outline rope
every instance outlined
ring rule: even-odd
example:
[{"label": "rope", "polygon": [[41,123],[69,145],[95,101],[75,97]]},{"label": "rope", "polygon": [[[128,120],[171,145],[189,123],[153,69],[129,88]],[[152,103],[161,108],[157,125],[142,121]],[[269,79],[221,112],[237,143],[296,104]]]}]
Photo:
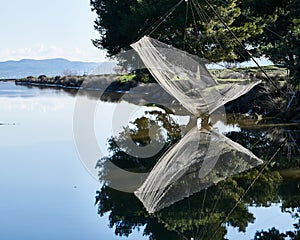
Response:
[{"label": "rope", "polygon": [[[199,218],[202,219],[202,218],[204,214],[204,207],[206,199],[207,192],[207,188],[205,188],[204,197],[203,198],[202,205]],[[196,235],[195,233],[195,237],[198,236],[200,226],[200,224],[197,228]]]},{"label": "rope", "polygon": [[[279,152],[285,143],[285,141],[283,141],[271,158],[265,163],[257,175],[248,187],[244,192],[239,198],[235,205],[234,206],[227,215],[223,221],[224,222],[226,222],[230,216],[234,211],[238,205],[242,200],[248,192],[253,186],[254,184],[262,174],[265,169],[273,160]],[[220,224],[215,231],[212,236],[211,239],[213,239],[216,235],[220,228],[221,228],[222,224]]]},{"label": "rope", "polygon": [[[150,27],[144,31],[138,39],[142,36],[146,35],[150,35],[149,36],[164,22],[176,9],[184,0],[181,0],[176,4],[167,12],[155,22]],[[146,32],[151,31],[148,33]]]},{"label": "rope", "polygon": [[[226,185],[224,184],[226,183],[221,184],[223,185],[220,192],[219,193],[217,198],[213,203],[213,207],[211,212],[210,210],[210,213],[207,219],[207,221],[208,223],[210,219],[213,214],[214,213],[218,203],[221,198],[222,195]],[[203,239],[205,235],[208,231],[208,226],[206,223],[205,227],[201,233],[201,236],[199,235],[200,236],[199,239]]]},{"label": "rope", "polygon": [[206,199],[207,192],[207,188],[205,188],[205,190],[202,204],[201,213],[200,211],[201,216],[200,216],[201,218],[204,213],[204,206]]},{"label": "rope", "polygon": [[282,92],[282,90],[278,88],[278,87],[274,82],[268,75],[265,71],[258,63],[250,52],[245,48],[243,44],[229,27],[224,21],[219,14],[207,0],[204,0],[205,2],[211,9],[221,22],[224,26],[231,34],[237,42],[238,43],[239,43],[250,57],[252,60],[266,77],[269,82],[278,90],[281,92]]},{"label": "rope", "polygon": [[198,34],[197,24],[194,12],[192,5],[193,3],[194,5],[193,1],[194,0],[192,0],[192,4],[190,4],[190,5],[192,16],[193,21],[196,33]]},{"label": "rope", "polygon": [[185,50],[186,36],[187,38],[186,34],[187,36],[187,31],[186,29],[188,17],[189,2],[188,0],[184,0],[186,1],[186,10],[185,19],[184,30],[183,45],[183,50]]},{"label": "rope", "polygon": [[[266,25],[265,27],[264,25],[264,29],[268,30],[269,32],[282,39],[283,39],[283,35],[282,37],[281,35],[277,33]],[[255,19],[244,14],[243,15],[243,11],[241,14],[246,18],[254,22],[255,22]],[[226,2],[222,0],[220,1],[223,2],[225,4]]]},{"label": "rope", "polygon": [[[215,211],[217,204],[220,200],[225,188],[226,184],[224,182],[220,192],[219,193],[217,198],[214,202],[212,211],[210,211],[210,216],[209,214],[207,222],[208,220],[208,223],[211,217],[213,212],[215,212]],[[199,235],[199,239],[203,239],[205,235],[208,231],[209,230],[207,224],[204,229],[201,233],[201,235]],[[268,161],[267,165],[271,162],[278,153],[280,150],[284,145],[285,141],[283,141],[282,145],[279,146],[279,148],[275,154],[275,156],[273,155],[271,159]],[[268,159],[270,152],[270,148],[269,148],[266,154],[266,158]],[[241,201],[246,194],[245,192],[241,198]],[[259,144],[257,143],[262,141],[263,140],[259,140],[254,144]],[[246,191],[250,191],[248,190],[252,187],[250,186]],[[252,186],[254,185],[254,182],[253,181]],[[230,211],[232,212],[228,214],[230,214],[234,211]],[[270,132],[270,130],[267,131]],[[219,229],[221,227],[220,225]],[[258,174],[260,174],[259,172]],[[255,179],[254,181],[256,181]],[[237,203],[236,205],[238,205]],[[236,209],[236,206],[235,207]]]}]

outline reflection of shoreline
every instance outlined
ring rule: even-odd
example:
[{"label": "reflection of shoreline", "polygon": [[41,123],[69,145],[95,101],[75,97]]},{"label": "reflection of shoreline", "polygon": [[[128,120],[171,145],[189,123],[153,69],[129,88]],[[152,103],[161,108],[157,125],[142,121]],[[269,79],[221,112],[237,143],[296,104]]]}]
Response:
[{"label": "reflection of shoreline", "polygon": [[286,180],[295,180],[300,179],[300,169],[292,168],[294,169],[284,169],[279,171],[279,172],[281,176],[282,177]]},{"label": "reflection of shoreline", "polygon": [[108,74],[104,74],[103,75],[99,75],[77,76],[73,76],[71,75],[67,76],[63,76],[49,77],[42,75],[37,78],[33,77],[30,76],[26,78],[16,79],[15,81],[16,85],[41,86],[54,87],[79,89],[83,82],[86,81],[92,82],[96,89],[97,88],[109,84],[117,80],[119,76],[119,75]]},{"label": "reflection of shoreline", "polygon": [[0,79],[0,82],[14,82],[18,80],[13,78],[11,79]]},{"label": "reflection of shoreline", "polygon": [[81,87],[73,86],[69,86],[53,83],[45,83],[33,82],[29,82],[19,81],[17,80],[15,81],[16,85],[35,86],[47,87],[60,88],[67,88],[74,89],[78,89]]},{"label": "reflection of shoreline", "polygon": [[[0,82],[13,82],[17,85],[25,86],[29,88],[52,89],[62,90],[71,95],[71,96],[75,96],[80,88],[80,94],[95,99],[99,99],[99,91],[104,92],[100,98],[102,101],[113,102],[118,102],[124,100],[130,103],[140,105],[156,103],[160,105],[165,104],[165,106],[171,109],[176,105],[176,109],[180,104],[156,83],[143,83],[132,80],[126,81],[124,82],[120,81],[120,75],[109,74],[105,75],[73,76],[57,77],[57,79],[48,77],[40,78],[12,79],[2,79]],[[294,104],[287,112],[284,108],[277,109],[279,105],[266,100],[270,98],[270,93],[265,93],[261,92],[261,87],[257,86],[250,93],[236,100],[230,102],[225,105],[226,112],[241,115],[247,119],[260,121],[258,116],[262,117],[263,122],[262,123],[269,119],[268,123],[281,124],[291,123],[296,124],[300,123],[300,115],[297,108],[299,100],[295,99]],[[87,81],[89,87],[84,89],[81,89],[82,81]],[[252,128],[256,128],[258,124],[250,124],[242,127]],[[183,111],[183,115],[185,115],[187,111]],[[285,102],[283,97],[281,102]],[[266,127],[270,127],[268,124]]]},{"label": "reflection of shoreline", "polygon": [[132,81],[122,83],[117,80],[118,75],[101,75],[97,76],[89,76],[84,85],[77,86],[77,83],[72,86],[53,83],[44,83],[36,81],[32,82],[24,80],[15,82],[15,84],[29,88],[50,89],[54,89],[61,90],[74,97],[77,96],[85,96],[91,99],[99,100],[106,102],[119,102],[124,101],[135,105],[146,106],[155,104],[166,107],[177,114],[183,115],[190,114],[185,110],[183,109],[176,99],[171,96],[156,83],[139,83]]},{"label": "reflection of shoreline", "polygon": [[14,123],[1,123],[0,121],[0,126],[14,125],[17,125]]}]

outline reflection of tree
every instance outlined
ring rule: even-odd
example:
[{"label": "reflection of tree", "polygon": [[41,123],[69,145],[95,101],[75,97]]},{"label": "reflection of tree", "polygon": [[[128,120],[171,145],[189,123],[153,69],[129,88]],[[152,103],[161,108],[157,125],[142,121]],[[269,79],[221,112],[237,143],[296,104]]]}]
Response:
[{"label": "reflection of tree", "polygon": [[[167,114],[160,111],[151,111],[150,113],[146,111],[146,116],[141,117],[132,122],[131,127],[125,127],[123,132],[119,134],[118,138],[114,137],[109,139],[109,145],[108,149],[111,154],[109,158],[100,159],[97,164],[97,167],[101,169],[99,172],[100,176],[107,174],[105,166],[109,160],[119,167],[125,169],[132,171],[149,171],[164,152],[181,137],[181,132],[180,127],[174,120],[174,119]],[[163,145],[162,149],[153,156],[148,158],[139,158],[126,153],[129,151],[127,141],[128,139],[132,140],[135,145],[142,147],[150,144],[154,142],[157,142]],[[156,127],[158,127],[157,131],[150,138],[150,130]]]},{"label": "reflection of tree", "polygon": [[[104,185],[101,190],[97,192],[98,213],[102,216],[109,211],[109,226],[115,228],[115,233],[120,236],[128,236],[132,230],[144,225],[145,227],[144,234],[149,235],[151,239],[185,239],[181,236],[188,238],[194,237],[196,239],[211,239],[210,237],[215,233],[215,239],[224,239],[227,224],[236,227],[241,231],[245,231],[248,224],[254,221],[254,216],[248,211],[247,206],[250,204],[256,204],[257,194],[259,193],[259,204],[267,205],[269,199],[276,200],[276,187],[280,179],[277,175],[270,172],[265,177],[258,181],[258,187],[247,194],[243,201],[239,203],[234,212],[227,218],[226,222],[222,222],[227,216],[245,190],[241,183],[246,185],[254,179],[250,176],[256,174],[256,170],[252,170],[252,174],[242,174],[237,177],[230,179],[181,201],[153,215],[149,215],[138,200],[133,194],[125,193],[112,189]],[[265,191],[267,185],[267,188],[274,187],[274,192]]]},{"label": "reflection of tree", "polygon": [[[226,234],[226,225],[237,227],[241,231],[245,231],[247,225],[255,220],[254,216],[248,211],[248,206],[268,206],[272,203],[282,201],[290,206],[295,199],[295,186],[289,186],[288,191],[281,183],[281,177],[277,171],[273,171],[272,167],[268,167],[246,194],[242,201],[237,202],[259,173],[259,169],[255,169],[239,174],[174,204],[152,215],[148,214],[141,203],[133,194],[125,193],[109,188],[106,184],[97,192],[96,201],[98,205],[98,212],[102,216],[109,211],[109,221],[110,227],[115,228],[115,233],[120,236],[129,236],[134,229],[145,226],[144,234],[153,240],[168,239],[183,239],[187,238],[204,239],[210,239],[214,234],[214,239],[223,239]],[[122,168],[137,171],[144,171],[150,169],[172,142],[176,142],[180,137],[180,127],[166,114],[154,111],[143,117],[136,119],[133,123],[132,128],[126,127],[119,136],[111,139],[109,148],[111,156],[99,162],[101,175],[105,175],[105,161],[110,160]],[[149,138],[149,129],[155,125],[161,126],[167,132],[156,135],[156,140],[164,142],[165,146],[161,153],[149,159],[140,159],[126,154],[126,144],[122,145],[128,133],[137,145],[149,144],[154,140]],[[248,132],[244,129],[239,135],[239,141],[242,145],[250,147],[255,143],[257,153],[263,154],[268,141],[268,148],[276,148],[269,139],[265,138],[266,132]],[[233,133],[230,137],[234,138]]]},{"label": "reflection of tree", "polygon": [[279,148],[281,144],[284,144],[281,150],[278,155],[272,163],[271,166],[273,170],[279,170],[291,168],[298,168],[299,166],[300,142],[299,127],[276,127],[275,126],[270,128],[265,128],[243,129],[239,132],[231,132],[226,134],[226,136],[241,144],[243,146],[249,149],[256,155],[261,158],[266,159],[270,158],[273,153]]},{"label": "reflection of tree", "polygon": [[280,233],[277,229],[273,228],[267,231],[265,231],[257,232],[254,238],[254,240],[270,240],[274,239],[279,240],[284,240],[286,235],[282,233]]},{"label": "reflection of tree", "polygon": [[[280,172],[284,171],[284,177],[289,178],[293,178],[293,168],[299,169],[299,144],[300,140],[299,135],[299,131],[297,127],[281,127],[283,128],[274,127],[270,129],[244,129],[240,132],[230,133],[227,136],[237,141],[244,146],[246,146],[259,156],[268,155],[276,150],[282,142],[284,146],[278,155],[268,167],[273,170],[279,170]],[[272,188],[264,188],[264,191],[272,191],[273,198],[268,199],[263,205],[281,201],[282,205],[282,212],[289,212],[293,218],[298,219],[298,223],[294,224],[295,229],[284,233],[275,228],[264,231],[257,232],[253,240],[285,240],[290,239],[295,240],[300,238],[300,190],[299,192],[300,184],[299,180],[292,179],[281,183],[279,187],[268,186]],[[263,187],[258,184],[253,185],[258,191]],[[265,173],[261,177],[266,177],[266,180],[270,178]],[[254,201],[257,205],[258,202],[262,203],[265,201],[256,201],[259,199],[255,199]],[[256,197],[260,197],[259,191],[254,196]],[[246,198],[250,196],[246,194]]]},{"label": "reflection of tree", "polygon": [[287,212],[291,214],[293,218],[298,219],[298,222],[294,224],[294,230],[291,230],[284,233],[280,232],[278,229],[274,228],[264,231],[257,232],[253,240],[289,240],[287,239],[296,240],[300,240],[300,190],[299,192],[300,184],[299,180],[288,181],[283,183],[279,188],[279,195],[282,201],[282,211]]},{"label": "reflection of tree", "polygon": [[261,231],[256,233],[254,239],[255,240],[288,240],[286,239],[293,240],[299,240],[300,238],[300,219],[299,222],[295,224],[294,223],[295,230],[293,231],[287,231],[286,233],[282,233],[278,230],[275,228],[270,229],[267,231]]},{"label": "reflection of tree", "polygon": [[[241,144],[250,148],[253,152],[259,156],[274,152],[278,148],[281,143],[284,143],[282,150],[270,165],[268,169],[277,170],[284,170],[285,172],[284,176],[291,178],[293,173],[293,169],[299,169],[299,154],[298,150],[299,138],[299,128],[294,126],[295,127],[284,127],[282,128],[274,127],[270,129],[252,129],[248,130],[242,129],[241,132],[229,133],[228,136]],[[298,219],[298,223],[294,224],[295,229],[284,233],[275,228],[272,228],[266,231],[261,231],[256,233],[254,240],[284,240],[291,239],[293,240],[300,239],[300,190],[299,192],[300,184],[299,180],[291,180],[282,182],[279,186],[275,186],[272,184],[267,184],[261,187],[259,183],[256,183],[246,196],[244,200],[252,196],[254,197],[253,202],[255,204],[267,206],[275,202],[281,201],[282,205],[282,211],[290,213],[293,218]],[[261,189],[270,193],[271,198],[263,199],[260,193]],[[268,176],[269,172],[266,172],[260,177],[268,180],[270,176]],[[296,148],[296,151],[291,151],[291,146]]]},{"label": "reflection of tree", "polygon": [[[290,178],[293,174],[293,170],[286,170],[284,169],[299,168],[299,155],[292,155],[298,151],[291,152],[290,150],[291,146],[297,148],[300,140],[297,127],[286,127],[282,128],[274,127],[271,129],[265,129],[243,130],[238,133],[229,133],[230,137],[239,142],[243,145],[249,148],[259,156],[266,154],[266,152],[274,152],[282,142],[284,142],[284,146],[278,157],[276,157],[269,167],[273,170],[285,170],[285,175]],[[291,180],[282,183],[279,188],[272,185],[264,186],[265,191],[272,192],[273,199],[262,199],[263,201],[257,199],[253,200],[256,204],[266,202],[262,205],[268,205],[275,202],[281,201],[282,205],[282,211],[290,213],[292,217],[299,220],[299,222],[294,225],[295,229],[284,233],[281,232],[277,229],[273,228],[266,231],[257,232],[254,238],[256,240],[260,239],[263,240],[273,240],[300,239],[300,221],[299,216],[300,210],[300,193],[299,188],[300,186],[299,181]],[[255,192],[253,196],[261,198],[260,192]],[[253,186],[258,190],[261,188],[257,183]],[[253,195],[249,192],[248,196],[246,194],[246,198]],[[260,177],[266,177],[266,173]]]},{"label": "reflection of tree", "polygon": [[109,225],[111,228],[115,227],[115,234],[119,236],[129,236],[135,228],[136,229],[142,226],[146,227],[144,231],[146,235],[150,236],[150,239],[160,240],[167,239],[176,239],[176,233],[171,231],[166,230],[162,223],[159,223],[157,218],[153,216],[149,216],[146,211],[143,207],[141,202],[132,194],[121,192],[108,187],[104,185],[99,192],[97,190],[96,201],[98,205],[98,212],[100,216],[102,216],[109,211]]},{"label": "reflection of tree", "polygon": [[[300,183],[299,179],[297,180],[292,180],[286,181],[283,183],[279,189],[279,194],[281,197],[283,202],[282,205],[282,209],[291,213],[296,212],[300,213]],[[295,217],[299,217],[296,213]]]}]

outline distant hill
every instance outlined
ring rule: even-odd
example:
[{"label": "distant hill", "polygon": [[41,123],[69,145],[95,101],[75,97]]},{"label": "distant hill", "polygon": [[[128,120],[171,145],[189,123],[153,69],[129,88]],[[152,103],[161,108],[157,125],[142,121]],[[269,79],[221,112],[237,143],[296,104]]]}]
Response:
[{"label": "distant hill", "polygon": [[117,65],[112,62],[95,63],[97,62],[87,62],[71,61],[60,58],[56,59],[36,60],[29,59],[25,59],[18,61],[10,61],[0,62],[0,79],[15,78],[21,78],[29,76],[37,76],[41,75],[52,76],[68,74],[80,75],[87,74],[93,74],[96,69],[97,74],[105,74],[114,73],[113,68]]}]

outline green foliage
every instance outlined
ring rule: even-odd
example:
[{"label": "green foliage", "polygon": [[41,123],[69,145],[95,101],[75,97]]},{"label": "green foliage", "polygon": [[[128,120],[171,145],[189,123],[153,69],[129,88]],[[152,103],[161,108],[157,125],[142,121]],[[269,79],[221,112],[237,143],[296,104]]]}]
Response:
[{"label": "green foliage", "polygon": [[264,55],[276,64],[286,67],[290,70],[291,81],[294,85],[298,85],[300,82],[300,23],[299,15],[300,9],[300,0],[285,0],[281,1],[271,0],[262,1],[256,0],[251,1],[245,1],[248,5],[250,13],[249,16],[257,18],[258,17],[262,17],[267,24],[264,32],[256,37],[251,38],[252,44],[255,48],[256,54],[259,56]]},{"label": "green foliage", "polygon": [[[247,49],[258,57],[265,56],[275,63],[290,70],[290,81],[294,86],[299,85],[300,81],[300,21],[299,17],[300,5],[300,0],[267,0],[263,1],[257,0],[234,0],[198,1],[183,3],[169,16],[162,23],[151,35],[161,41],[215,62],[225,61],[230,62],[238,62],[249,60],[249,56],[245,49]],[[97,48],[103,48],[107,50],[109,56],[113,56],[124,50],[130,49],[129,45],[151,31],[157,21],[176,4],[178,0],[114,0],[91,0],[91,6],[98,16],[95,22],[95,28],[100,34],[99,38],[92,41]]]},{"label": "green foliage", "polygon": [[[242,11],[240,7],[241,3],[237,0],[219,0],[217,1],[209,1],[211,5],[207,5],[205,1],[200,1],[194,4],[189,0],[189,5],[183,3],[153,32],[152,36],[164,42],[185,50],[189,52],[209,59],[213,61],[243,61],[249,57],[245,53],[239,42],[233,40],[232,35],[216,15],[214,11],[218,13],[222,19],[231,29],[243,44],[246,40],[262,32],[263,26],[260,21],[249,20],[241,17]],[[100,0],[91,0],[92,10],[96,11],[98,17],[95,23],[95,29],[100,33],[100,38],[93,41],[96,47],[107,49],[109,57],[115,55],[122,50],[128,50],[130,44],[134,42],[144,35],[149,33],[156,21],[161,19],[178,1],[174,0],[143,0],[139,1],[129,0],[120,1]],[[188,10],[187,19],[185,19],[187,9]]]},{"label": "green foliage", "polygon": [[[108,150],[112,155],[109,159],[103,158],[98,161],[97,166],[100,169],[99,176],[104,178],[108,174],[106,164],[110,161],[119,167],[125,169],[132,171],[149,171],[166,150],[173,144],[177,142],[181,137],[181,132],[180,127],[176,121],[166,113],[160,111],[154,110],[144,113],[147,115],[136,119],[131,123],[131,127],[124,127],[124,131],[121,132],[118,137],[113,136],[109,140],[109,145]],[[145,146],[154,142],[157,142],[163,146],[160,152],[153,156],[148,158],[139,158],[126,153],[131,151],[128,148],[128,137],[138,146]],[[150,129],[157,127],[160,129],[155,136],[150,137]],[[166,134],[163,134],[164,130]]]},{"label": "green foliage", "polygon": [[157,82],[155,80],[150,74],[147,69],[141,69],[139,70],[135,70],[133,74],[127,74],[119,76],[118,80],[119,78],[120,83],[132,82],[147,83],[153,83]]},{"label": "green foliage", "polygon": [[277,229],[273,228],[268,231],[265,231],[257,232],[254,238],[254,240],[285,240],[286,235],[279,232]]},{"label": "green foliage", "polygon": [[126,75],[123,75],[119,77],[119,81],[122,83],[129,82],[127,81],[131,81],[137,76],[134,74],[130,74]]},{"label": "green foliage", "polygon": [[[154,214],[149,215],[138,199],[132,194],[120,192],[105,185],[97,192],[96,201],[98,205],[98,211],[101,216],[109,212],[109,226],[115,229],[115,233],[119,236],[129,236],[133,230],[141,226],[145,227],[144,233],[152,240],[172,239],[176,240],[187,239],[211,239],[224,240],[227,232],[226,226],[230,225],[241,231],[246,231],[248,224],[255,221],[254,215],[249,212],[248,206],[269,206],[273,203],[282,202],[283,211],[290,211],[297,219],[300,205],[299,194],[295,194],[300,186],[298,182],[283,182],[278,172],[268,166],[243,198],[239,201],[261,170],[256,168],[229,178],[209,188],[182,200]],[[110,161],[124,169],[133,169],[149,170],[168,147],[164,148],[162,152],[150,159],[135,158],[125,153],[126,141],[125,137],[129,134],[136,145],[145,146],[153,141],[148,137],[149,129],[155,125],[159,125],[168,131],[165,139],[157,135],[157,140],[163,142],[168,146],[179,140],[181,134],[180,127],[167,113],[156,111],[149,111],[145,116],[138,118],[132,122],[133,126],[124,128],[123,132],[110,140],[109,145],[111,156],[98,162]],[[241,135],[237,136],[233,134],[228,135],[232,138],[238,139],[241,144],[253,150],[259,154],[267,154],[266,147],[270,150],[270,154],[277,150],[278,145],[273,143],[274,139],[270,137],[265,141],[266,135],[264,131],[255,134],[251,131],[246,134],[244,129]],[[295,230],[287,233],[281,233],[275,229],[268,232],[261,232],[256,234],[255,239],[269,240],[278,239],[286,240],[285,236],[289,236],[294,240],[299,236],[299,226],[295,224]],[[106,174],[105,164],[100,167],[101,175]]]},{"label": "green foliage", "polygon": [[146,83],[156,83],[156,81],[152,76],[147,69],[139,69],[135,71],[135,76],[136,74],[135,80],[139,82]]}]

